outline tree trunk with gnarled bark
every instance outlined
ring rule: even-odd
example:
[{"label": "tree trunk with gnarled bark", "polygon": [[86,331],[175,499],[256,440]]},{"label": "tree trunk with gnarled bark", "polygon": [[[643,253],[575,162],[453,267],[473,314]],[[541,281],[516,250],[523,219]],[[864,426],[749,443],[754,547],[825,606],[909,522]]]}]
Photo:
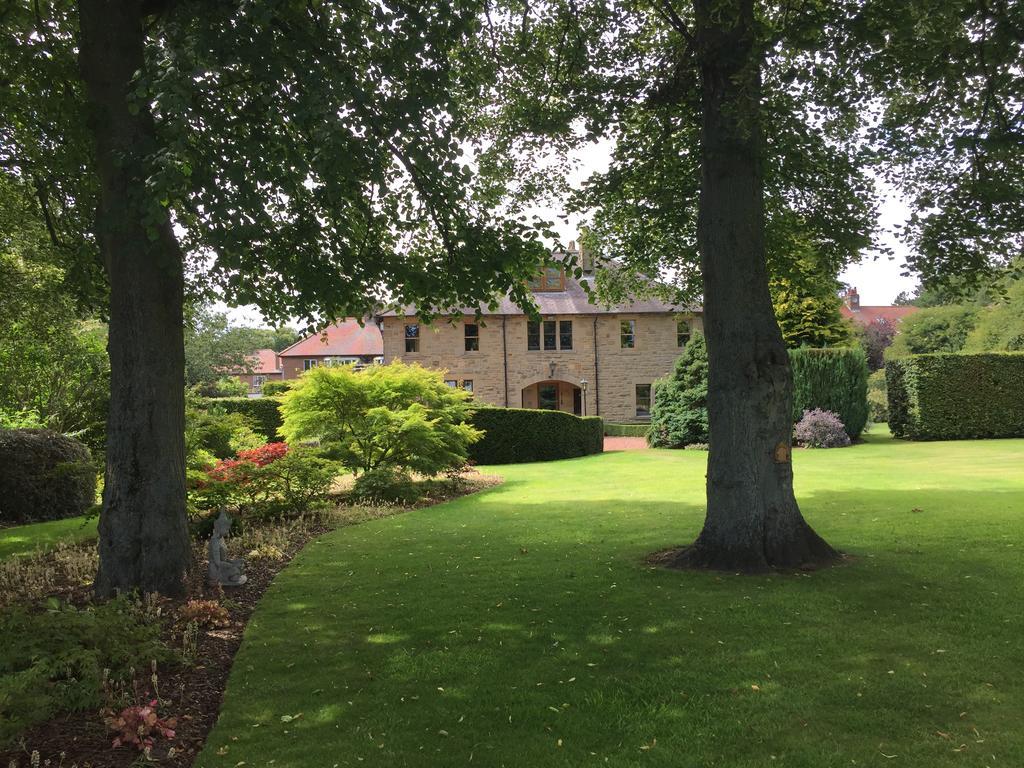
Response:
[{"label": "tree trunk with gnarled bark", "polygon": [[148,175],[146,158],[155,146],[154,122],[145,102],[132,104],[133,77],[144,68],[144,34],[141,2],[106,0],[79,0],[80,45],[79,62],[89,101],[101,195],[96,232],[110,284],[109,352],[111,364],[111,392],[103,505],[99,526],[100,565],[94,589],[102,597],[129,590],[181,594],[190,553],[185,506],[184,436],[183,261],[166,210],[156,204],[145,184]]},{"label": "tree trunk with gnarled bark", "polygon": [[788,357],[770,300],[764,245],[765,225],[762,172],[762,139],[759,123],[762,54],[755,35],[753,0],[695,0],[696,22],[695,44],[702,78],[702,174],[698,234],[704,285],[704,329],[709,355],[709,394],[710,450],[707,480],[707,513],[704,528],[694,545],[678,553],[674,565],[747,571],[814,566],[834,561],[839,555],[809,527],[802,516],[794,496],[791,457],[792,378]]}]

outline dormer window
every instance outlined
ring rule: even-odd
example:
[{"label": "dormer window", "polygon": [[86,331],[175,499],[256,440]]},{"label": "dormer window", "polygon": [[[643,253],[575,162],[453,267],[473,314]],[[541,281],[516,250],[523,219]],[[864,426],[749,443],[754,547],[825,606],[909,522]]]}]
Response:
[{"label": "dormer window", "polygon": [[529,282],[529,289],[536,292],[552,292],[565,290],[565,273],[562,267],[554,266],[556,267],[547,267],[535,278]]}]

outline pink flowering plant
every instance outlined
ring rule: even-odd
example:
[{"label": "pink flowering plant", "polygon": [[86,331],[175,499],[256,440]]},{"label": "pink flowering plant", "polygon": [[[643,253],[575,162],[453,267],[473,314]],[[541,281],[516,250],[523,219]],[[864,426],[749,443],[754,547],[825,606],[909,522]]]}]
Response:
[{"label": "pink flowering plant", "polygon": [[850,446],[851,441],[840,418],[833,412],[821,409],[805,410],[803,416],[794,428],[794,438],[799,445],[810,448],[829,448]]},{"label": "pink flowering plant", "polygon": [[158,739],[169,740],[175,738],[176,718],[160,718],[157,712],[158,700],[152,699],[146,704],[129,706],[116,713],[110,710],[106,712],[105,721],[109,729],[116,734],[111,745],[116,748],[126,745],[133,746],[141,752],[151,751]]}]

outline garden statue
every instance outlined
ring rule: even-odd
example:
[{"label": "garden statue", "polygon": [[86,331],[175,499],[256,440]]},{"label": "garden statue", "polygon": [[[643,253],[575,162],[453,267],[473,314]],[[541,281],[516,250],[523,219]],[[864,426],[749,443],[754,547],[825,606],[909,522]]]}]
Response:
[{"label": "garden statue", "polygon": [[248,578],[242,573],[243,567],[243,561],[239,559],[232,560],[227,558],[227,549],[224,541],[231,528],[232,519],[222,508],[219,515],[215,520],[213,532],[209,542],[208,553],[209,560],[208,571],[208,577],[211,583],[223,585],[239,586],[245,583]]}]

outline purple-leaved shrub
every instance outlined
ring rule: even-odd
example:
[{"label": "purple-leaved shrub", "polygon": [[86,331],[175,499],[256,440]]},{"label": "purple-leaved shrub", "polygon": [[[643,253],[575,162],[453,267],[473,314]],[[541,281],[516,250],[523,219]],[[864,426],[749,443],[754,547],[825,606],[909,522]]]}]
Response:
[{"label": "purple-leaved shrub", "polygon": [[818,409],[804,411],[803,416],[794,428],[794,438],[799,445],[811,448],[829,448],[849,446],[851,441],[840,418],[834,412]]}]

